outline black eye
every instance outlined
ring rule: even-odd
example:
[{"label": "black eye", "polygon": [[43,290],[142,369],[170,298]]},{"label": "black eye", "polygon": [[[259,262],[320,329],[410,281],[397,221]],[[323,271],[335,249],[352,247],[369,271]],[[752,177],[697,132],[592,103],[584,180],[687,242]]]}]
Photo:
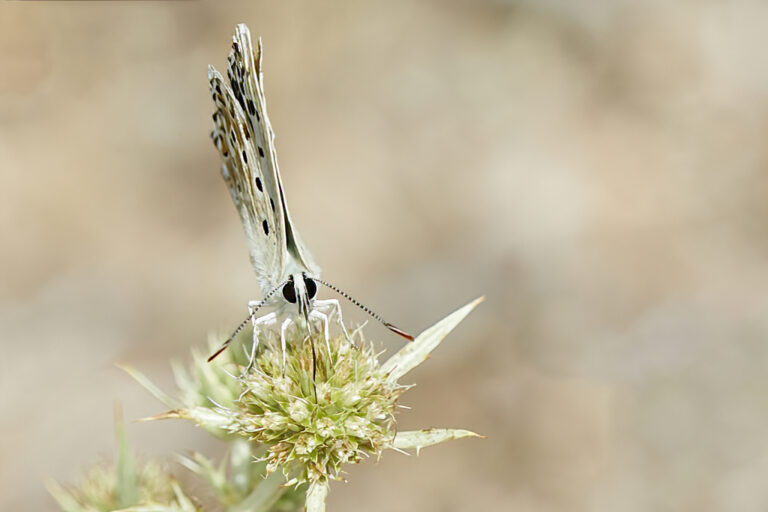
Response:
[{"label": "black eye", "polygon": [[304,283],[306,288],[309,299],[313,299],[315,296],[317,292],[317,285],[315,281],[309,278],[305,277],[304,279]]},{"label": "black eye", "polygon": [[297,302],[293,279],[290,279],[288,283],[283,287],[282,292],[285,299],[290,303],[295,303]]}]

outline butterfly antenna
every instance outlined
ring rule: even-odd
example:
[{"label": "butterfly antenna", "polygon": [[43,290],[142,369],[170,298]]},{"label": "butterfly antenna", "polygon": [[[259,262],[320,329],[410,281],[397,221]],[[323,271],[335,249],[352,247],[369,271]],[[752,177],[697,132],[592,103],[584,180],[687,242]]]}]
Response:
[{"label": "butterfly antenna", "polygon": [[256,312],[273,296],[275,292],[283,287],[288,281],[285,281],[273,289],[260,301],[256,307],[251,309],[250,313],[246,319],[239,325],[228,339],[222,344],[220,348],[207,359],[207,363],[213,360],[225,350],[233,340],[245,327],[253,318]]},{"label": "butterfly antenna", "polygon": [[313,277],[311,278],[337,293],[361,309],[369,315],[381,323],[390,330],[395,333],[410,341],[414,341],[414,337],[408,333],[387,322],[379,315],[366,306],[362,304],[348,294],[337,287],[317,278]]}]

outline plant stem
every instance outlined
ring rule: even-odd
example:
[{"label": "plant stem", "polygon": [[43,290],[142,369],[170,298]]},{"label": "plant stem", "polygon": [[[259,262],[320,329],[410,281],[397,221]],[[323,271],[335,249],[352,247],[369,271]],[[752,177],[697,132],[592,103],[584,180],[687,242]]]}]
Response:
[{"label": "plant stem", "polygon": [[266,512],[275,504],[282,494],[286,491],[286,487],[281,486],[285,483],[285,478],[281,472],[277,471],[269,475],[259,483],[256,487],[243,501],[228,509],[228,512]]}]

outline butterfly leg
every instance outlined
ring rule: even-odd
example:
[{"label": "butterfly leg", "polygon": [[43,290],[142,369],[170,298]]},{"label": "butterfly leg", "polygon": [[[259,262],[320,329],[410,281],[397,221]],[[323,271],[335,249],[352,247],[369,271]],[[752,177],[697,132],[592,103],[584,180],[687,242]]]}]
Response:
[{"label": "butterfly leg", "polygon": [[286,318],[283,322],[281,326],[281,338],[282,360],[282,369],[284,375],[286,362],[287,352],[286,335],[286,331],[291,324],[295,322],[290,318]]},{"label": "butterfly leg", "polygon": [[337,299],[325,299],[321,300],[315,300],[313,304],[313,311],[325,311],[328,318],[329,318],[335,315],[337,321],[346,339],[350,344],[354,345],[354,343],[346,329],[343,321],[340,304]]},{"label": "butterfly leg", "polygon": [[329,357],[331,357],[331,351],[329,341],[330,336],[329,331],[329,318],[326,314],[321,312],[316,309],[314,309],[310,312],[309,317],[311,319],[317,319],[322,324],[325,341],[327,348]]},{"label": "butterfly leg", "polygon": [[[273,312],[266,315],[259,317],[252,316],[253,334],[252,346],[249,356],[249,362],[245,372],[249,372],[255,363],[256,352],[259,344],[259,335],[261,327],[276,325],[277,321],[277,314]],[[248,305],[251,315],[253,315],[255,308],[259,306],[260,301],[250,301]]]}]

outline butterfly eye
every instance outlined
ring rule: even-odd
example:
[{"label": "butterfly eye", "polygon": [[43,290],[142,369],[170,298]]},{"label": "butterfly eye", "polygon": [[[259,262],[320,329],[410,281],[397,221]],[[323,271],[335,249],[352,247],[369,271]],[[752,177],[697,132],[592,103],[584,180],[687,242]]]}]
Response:
[{"label": "butterfly eye", "polygon": [[294,286],[294,282],[292,278],[283,286],[282,292],[285,299],[290,303],[296,303],[297,300]]},{"label": "butterfly eye", "polygon": [[314,280],[306,277],[305,276],[304,281],[308,296],[310,300],[314,298],[317,292],[317,285]]}]

